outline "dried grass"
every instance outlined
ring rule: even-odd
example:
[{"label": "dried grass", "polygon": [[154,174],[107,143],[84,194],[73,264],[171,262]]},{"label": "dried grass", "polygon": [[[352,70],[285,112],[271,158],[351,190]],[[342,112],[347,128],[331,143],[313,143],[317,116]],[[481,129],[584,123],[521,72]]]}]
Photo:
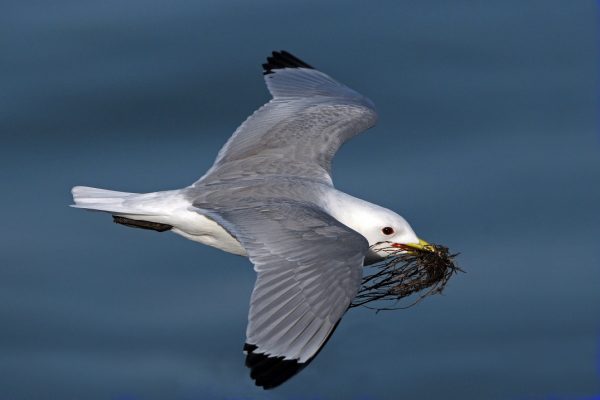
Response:
[{"label": "dried grass", "polygon": [[448,248],[440,245],[430,244],[427,250],[419,250],[413,249],[406,251],[392,247],[377,248],[388,252],[390,256],[378,263],[365,267],[365,273],[361,287],[358,293],[350,307],[364,306],[377,311],[399,309],[411,307],[430,295],[441,293],[451,277],[458,272],[465,272],[456,266],[454,259],[458,254],[450,254]]}]

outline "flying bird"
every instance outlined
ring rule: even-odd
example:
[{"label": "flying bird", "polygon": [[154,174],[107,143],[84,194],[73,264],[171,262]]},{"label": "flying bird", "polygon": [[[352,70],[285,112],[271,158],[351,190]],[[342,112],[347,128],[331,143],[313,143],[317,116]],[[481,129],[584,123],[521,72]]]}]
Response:
[{"label": "flying bird", "polygon": [[198,181],[183,189],[141,194],[121,192],[81,186],[72,188],[74,207],[111,213],[116,223],[131,227],[172,232],[194,241],[249,258],[258,274],[251,297],[245,345],[246,363],[256,384],[266,389],[276,387],[290,378],[311,362],[330,337],[359,290],[363,266],[386,258],[390,253],[373,246],[382,243],[402,249],[427,249],[428,243],[418,237],[405,219],[393,211],[349,195],[334,188],[331,175],[332,158],[343,143],[374,125],[378,118],[372,101],[285,51],[275,51],[263,65],[264,78],[272,99],[257,110],[240,125],[220,151],[213,165]]}]

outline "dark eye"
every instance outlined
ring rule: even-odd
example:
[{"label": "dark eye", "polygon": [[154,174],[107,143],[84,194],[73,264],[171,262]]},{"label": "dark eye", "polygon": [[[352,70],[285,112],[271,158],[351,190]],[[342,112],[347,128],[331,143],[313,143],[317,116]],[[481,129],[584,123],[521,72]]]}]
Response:
[{"label": "dark eye", "polygon": [[394,229],[390,227],[384,227],[382,230],[383,234],[388,235],[390,235],[394,233]]}]

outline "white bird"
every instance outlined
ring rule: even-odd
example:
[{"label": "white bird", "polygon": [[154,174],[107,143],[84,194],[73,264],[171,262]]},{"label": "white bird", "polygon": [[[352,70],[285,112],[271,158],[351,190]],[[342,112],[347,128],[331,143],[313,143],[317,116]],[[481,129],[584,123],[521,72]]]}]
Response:
[{"label": "white bird", "polygon": [[273,98],[251,115],[236,131],[220,151],[214,164],[206,174],[191,186],[182,189],[143,194],[121,192],[78,186],[73,188],[74,207],[107,212],[113,215],[115,222],[130,226],[161,231],[170,230],[184,237],[231,253],[249,257],[258,276],[251,298],[245,346],[246,363],[256,384],[266,389],[278,386],[302,369],[314,358],[333,332],[360,287],[363,266],[386,257],[389,253],[372,246],[382,242],[398,247],[426,248],[427,242],[419,239],[407,221],[395,212],[339,191],[332,185],[331,164],[333,156],[343,143],[374,125],[378,116],[371,101],[285,51],[272,53],[264,65],[264,79]]}]

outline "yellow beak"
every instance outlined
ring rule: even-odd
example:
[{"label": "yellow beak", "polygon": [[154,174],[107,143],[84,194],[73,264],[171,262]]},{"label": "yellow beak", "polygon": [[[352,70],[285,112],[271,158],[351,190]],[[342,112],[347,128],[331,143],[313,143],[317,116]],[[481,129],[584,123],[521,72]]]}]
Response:
[{"label": "yellow beak", "polygon": [[396,243],[392,244],[392,247],[396,247],[405,250],[410,251],[411,249],[422,250],[430,251],[434,251],[434,248],[428,242],[424,240],[419,238],[419,242],[417,243],[406,243],[400,244]]}]

